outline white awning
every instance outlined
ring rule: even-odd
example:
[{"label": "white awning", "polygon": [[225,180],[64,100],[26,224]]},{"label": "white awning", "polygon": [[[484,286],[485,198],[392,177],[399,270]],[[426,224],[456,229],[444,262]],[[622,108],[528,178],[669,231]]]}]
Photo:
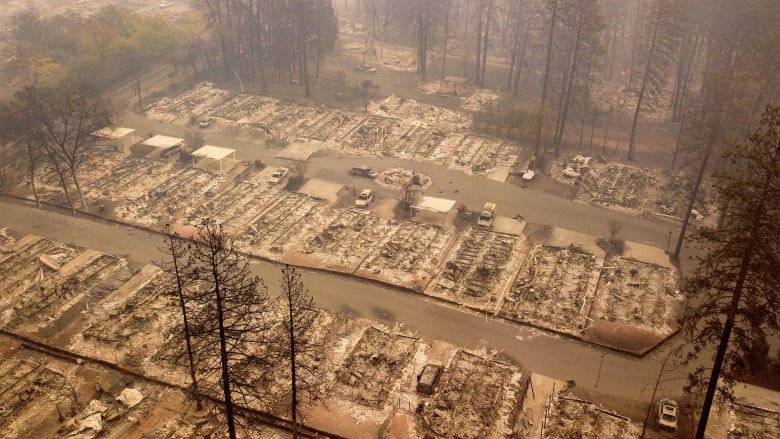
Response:
[{"label": "white awning", "polygon": [[140,144],[157,148],[167,148],[175,146],[183,143],[184,139],[160,135],[157,135],[145,140]]},{"label": "white awning", "polygon": [[[235,154],[235,149],[220,147],[210,145],[206,145],[192,153],[192,156],[197,157],[202,157],[211,159],[219,161],[220,165],[220,172],[224,171],[223,170],[222,165],[222,159],[226,158],[232,154],[234,163],[235,163],[236,159]],[[194,165],[194,159],[193,161],[193,167]]]},{"label": "white awning", "polygon": [[221,160],[235,153],[235,149],[226,148],[208,145],[206,145],[195,151],[191,154],[196,156],[208,158],[216,160]]},{"label": "white awning", "polygon": [[116,140],[121,138],[136,131],[135,129],[122,127],[105,127],[91,133],[94,136],[103,138],[111,140]]}]

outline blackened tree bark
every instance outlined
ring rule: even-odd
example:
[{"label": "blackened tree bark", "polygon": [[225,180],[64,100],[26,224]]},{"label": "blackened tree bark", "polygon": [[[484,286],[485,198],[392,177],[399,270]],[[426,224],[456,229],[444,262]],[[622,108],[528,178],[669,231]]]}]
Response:
[{"label": "blackened tree bark", "polygon": [[541,151],[542,133],[544,122],[544,115],[550,72],[550,67],[554,34],[557,12],[558,0],[552,0],[552,8],[549,34],[548,32],[547,51],[543,81],[541,101],[539,113],[539,119],[534,152],[536,157],[535,164],[544,160],[540,155]]},{"label": "blackened tree bark", "polygon": [[219,384],[209,390],[213,393],[221,393],[225,403],[225,414],[229,437],[236,438],[237,426],[252,430],[254,422],[242,415],[242,407],[259,406],[266,408],[272,404],[269,387],[270,378],[275,360],[267,354],[270,330],[273,324],[270,318],[271,304],[267,289],[259,278],[250,275],[248,259],[236,249],[234,237],[227,233],[213,219],[206,219],[198,228],[197,236],[191,241],[188,250],[190,262],[187,272],[205,293],[197,295],[200,301],[197,306],[199,313],[195,318],[198,329],[198,355],[204,358],[197,363],[204,364],[198,371],[204,376],[199,383],[213,382],[208,377],[214,377]]},{"label": "blackened tree bark", "polygon": [[293,438],[298,438],[298,419],[299,401],[302,396],[311,401],[320,397],[319,386],[321,382],[321,375],[317,373],[315,356],[322,347],[313,334],[313,330],[318,313],[314,307],[314,300],[304,285],[299,274],[295,268],[287,265],[282,270],[282,275],[280,281],[282,305],[285,311],[284,328],[287,334],[287,342],[284,347],[287,351],[290,374],[291,404],[291,418],[294,426]]},{"label": "blackened tree bark", "polygon": [[167,261],[162,261],[160,265],[163,269],[172,271],[176,281],[176,294],[182,317],[182,335],[185,341],[185,345],[188,362],[191,384],[190,388],[192,397],[196,400],[197,410],[202,410],[202,399],[198,387],[198,378],[196,372],[196,367],[194,350],[192,344],[192,339],[187,307],[185,289],[185,283],[189,280],[186,275],[185,258],[187,254],[187,244],[179,235],[173,232],[170,225],[166,225],[163,230],[164,236],[164,242],[158,249],[170,259]]},{"label": "blackened tree bark", "polygon": [[695,360],[711,347],[717,346],[713,366],[707,380],[705,367],[699,367],[689,376],[688,389],[706,387],[705,399],[696,435],[697,439],[703,438],[716,390],[729,399],[734,381],[745,368],[746,360],[756,341],[780,333],[780,317],[776,304],[780,298],[780,250],[776,244],[776,238],[780,232],[780,212],[777,208],[777,201],[780,197],[780,106],[766,106],[759,126],[745,143],[735,142],[724,156],[730,165],[729,169],[719,175],[716,189],[718,205],[729,204],[722,227],[715,228],[703,227],[694,237],[707,254],[698,259],[699,264],[693,275],[686,280],[686,289],[698,305],[687,310],[685,330],[692,343],[689,361]]}]

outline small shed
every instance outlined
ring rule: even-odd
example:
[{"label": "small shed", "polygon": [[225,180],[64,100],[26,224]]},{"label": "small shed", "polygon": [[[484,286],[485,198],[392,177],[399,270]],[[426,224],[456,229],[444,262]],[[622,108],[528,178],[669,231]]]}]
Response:
[{"label": "small shed", "polygon": [[199,157],[206,158],[218,161],[220,166],[220,173],[223,172],[222,160],[231,155],[233,156],[233,163],[236,163],[235,149],[219,147],[210,145],[206,145],[192,153],[193,159],[193,168],[195,165],[195,161],[194,157]]}]

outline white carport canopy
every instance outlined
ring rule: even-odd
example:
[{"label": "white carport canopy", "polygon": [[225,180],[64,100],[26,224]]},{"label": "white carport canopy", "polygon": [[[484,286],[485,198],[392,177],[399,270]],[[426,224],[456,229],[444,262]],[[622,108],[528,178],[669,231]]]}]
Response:
[{"label": "white carport canopy", "polygon": [[157,135],[145,140],[140,144],[144,145],[163,149],[172,147],[183,143],[184,139],[160,135]]},{"label": "white carport canopy", "polygon": [[[234,163],[236,162],[235,149],[226,148],[209,145],[206,145],[192,153],[192,156],[202,157],[211,159],[219,161],[220,167],[220,173],[223,173],[222,160],[232,154]],[[194,158],[193,160],[193,167],[194,165]]]}]

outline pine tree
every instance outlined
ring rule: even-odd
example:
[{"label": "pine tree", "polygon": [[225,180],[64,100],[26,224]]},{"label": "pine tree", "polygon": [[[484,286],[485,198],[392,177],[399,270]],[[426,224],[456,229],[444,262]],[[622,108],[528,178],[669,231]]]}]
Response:
[{"label": "pine tree", "polygon": [[745,369],[746,360],[755,341],[780,331],[780,316],[776,304],[780,298],[780,245],[776,239],[780,234],[780,208],[776,202],[780,197],[780,106],[767,106],[762,116],[760,125],[745,143],[736,142],[724,155],[727,170],[719,175],[716,188],[718,205],[729,205],[720,227],[703,227],[692,237],[707,254],[698,260],[699,264],[692,276],[686,280],[685,287],[694,305],[686,313],[685,331],[692,341],[688,362],[693,361],[713,347],[718,346],[709,378],[705,376],[706,368],[700,365],[689,377],[688,390],[707,387],[703,409],[696,438],[702,438],[716,390],[720,390],[721,397],[730,398],[733,383]]}]

